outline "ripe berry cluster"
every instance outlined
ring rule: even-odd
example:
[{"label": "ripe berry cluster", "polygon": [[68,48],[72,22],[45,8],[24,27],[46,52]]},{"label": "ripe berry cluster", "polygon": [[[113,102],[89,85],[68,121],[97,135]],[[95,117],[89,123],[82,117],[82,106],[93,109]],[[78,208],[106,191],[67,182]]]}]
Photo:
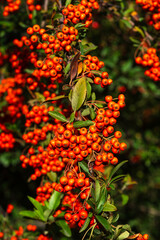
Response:
[{"label": "ripe berry cluster", "polygon": [[150,68],[145,71],[145,75],[149,77],[155,81],[160,81],[160,61],[158,56],[157,55],[157,50],[154,48],[148,48],[146,53],[141,57],[136,57],[135,62],[136,60],[136,63],[145,67],[146,67]]},{"label": "ripe berry cluster", "polygon": [[150,19],[148,23],[151,25],[153,25],[156,30],[160,30],[160,4],[159,0],[136,0],[136,3],[142,6],[143,9],[151,13]]},{"label": "ripe berry cluster", "polygon": [[14,13],[14,12],[19,10],[21,4],[21,0],[6,0],[6,1],[8,5],[4,7],[3,16],[6,17],[10,14],[13,13]]},{"label": "ripe berry cluster", "polygon": [[69,4],[67,7],[62,10],[62,14],[66,17],[64,20],[64,24],[68,24],[66,23],[71,22],[74,24],[76,24],[80,22],[85,24],[85,27],[89,27],[92,23],[92,8],[97,9],[99,9],[99,5],[97,1],[95,0],[81,0],[80,4],[76,5]]}]

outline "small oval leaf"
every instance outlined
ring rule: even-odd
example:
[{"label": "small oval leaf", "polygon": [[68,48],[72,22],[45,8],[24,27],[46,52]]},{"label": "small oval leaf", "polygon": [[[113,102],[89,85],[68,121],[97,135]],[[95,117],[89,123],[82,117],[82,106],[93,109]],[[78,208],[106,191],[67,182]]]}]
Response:
[{"label": "small oval leaf", "polygon": [[87,78],[83,77],[82,78],[81,77],[75,85],[73,89],[71,100],[72,108],[75,111],[77,111],[82,105],[86,97],[87,90],[86,83],[86,79]]},{"label": "small oval leaf", "polygon": [[63,122],[68,122],[67,118],[62,114],[56,111],[49,111],[48,113],[50,116]]},{"label": "small oval leaf", "polygon": [[106,202],[103,209],[104,212],[112,212],[117,210],[116,206],[107,202]]}]

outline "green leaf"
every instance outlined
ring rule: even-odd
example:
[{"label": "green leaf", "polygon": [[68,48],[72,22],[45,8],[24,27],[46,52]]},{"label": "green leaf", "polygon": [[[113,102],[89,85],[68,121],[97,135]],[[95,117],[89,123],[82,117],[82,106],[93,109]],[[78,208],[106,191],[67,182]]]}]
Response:
[{"label": "green leaf", "polygon": [[118,166],[113,167],[113,169],[112,169],[108,179],[108,183],[110,183],[112,177],[119,169],[120,168],[127,162],[129,161],[127,160],[126,160],[122,162],[117,165]]},{"label": "green leaf", "polygon": [[122,199],[122,205],[126,205],[128,203],[129,197],[128,195],[124,194],[121,195]]},{"label": "green leaf", "polygon": [[30,69],[26,69],[23,71],[29,74],[32,74],[34,70]]},{"label": "green leaf", "polygon": [[100,192],[101,188],[99,181],[96,179],[95,184],[95,201],[97,202],[98,201],[100,197],[100,194],[101,190]]},{"label": "green leaf", "polygon": [[71,5],[72,0],[66,0],[65,7],[67,7],[70,3]]},{"label": "green leaf", "polygon": [[119,181],[119,180],[124,178],[126,175],[122,174],[124,175],[119,175],[111,179],[110,184],[114,182]]},{"label": "green leaf", "polygon": [[40,203],[33,198],[29,196],[28,197],[28,198],[30,201],[35,207],[38,211],[44,220],[44,216],[43,209],[41,203]]},{"label": "green leaf", "polygon": [[72,112],[70,116],[69,123],[70,121],[70,123],[74,121],[75,117],[75,112]]},{"label": "green leaf", "polygon": [[64,69],[64,73],[65,75],[70,71],[70,67],[71,63],[68,63]]},{"label": "green leaf", "polygon": [[24,210],[25,211],[20,211],[22,212],[18,213],[24,217],[26,217],[34,219],[39,219],[39,218],[35,212],[34,211],[30,211]]},{"label": "green leaf", "polygon": [[102,186],[101,191],[100,198],[97,205],[97,210],[96,211],[98,214],[102,212],[104,205],[107,199],[107,191],[106,186]]},{"label": "green leaf", "polygon": [[71,234],[71,230],[69,226],[66,222],[65,220],[59,220],[55,222],[57,223],[56,224],[60,227],[61,227],[61,230],[60,231],[67,237],[71,237],[72,233]]},{"label": "green leaf", "polygon": [[87,202],[91,207],[94,211],[95,207],[95,202],[93,198],[89,198],[91,199],[87,200]]},{"label": "green leaf", "polygon": [[126,27],[131,28],[132,28],[132,25],[128,20],[122,19],[119,21],[124,24]]},{"label": "green leaf", "polygon": [[97,215],[95,215],[96,218],[99,223],[104,227],[106,231],[112,232],[112,230],[111,226],[107,220],[107,219],[101,216]]},{"label": "green leaf", "polygon": [[91,95],[91,92],[92,88],[89,82],[87,81],[86,80],[87,93],[87,99],[89,99]]},{"label": "green leaf", "polygon": [[94,124],[94,122],[89,120],[85,120],[87,121],[78,121],[73,123],[74,128],[77,128],[90,126]]},{"label": "green leaf", "polygon": [[48,113],[50,116],[63,122],[68,122],[67,118],[62,114],[56,111],[49,111]]},{"label": "green leaf", "polygon": [[107,202],[106,202],[103,209],[104,212],[112,212],[117,210],[116,206]]},{"label": "green leaf", "polygon": [[57,178],[57,174],[54,172],[51,171],[47,173],[47,175],[52,182],[55,182]]},{"label": "green leaf", "polygon": [[90,110],[91,109],[87,108],[83,110],[81,114],[82,116],[86,116],[90,114]]},{"label": "green leaf", "polygon": [[48,208],[52,210],[53,213],[55,211],[59,205],[61,201],[61,200],[60,196],[63,194],[57,191],[54,191],[50,198],[48,207],[50,207]]},{"label": "green leaf", "polygon": [[85,27],[86,24],[81,23],[77,23],[74,27],[77,29]]},{"label": "green leaf", "polygon": [[54,101],[67,97],[64,95],[60,95],[58,96],[57,96],[53,98],[47,100],[42,103],[42,104]]},{"label": "green leaf", "polygon": [[81,77],[75,85],[73,89],[71,101],[72,107],[73,110],[76,111],[81,107],[86,97],[87,90],[86,83],[86,79],[87,78],[83,77],[82,78]]},{"label": "green leaf", "polygon": [[87,163],[83,161],[82,161],[77,164],[81,167],[80,168],[84,169],[82,170],[85,171],[89,176],[90,174]]},{"label": "green leaf", "polygon": [[44,101],[45,99],[44,95],[38,92],[35,92],[36,98],[41,101]]},{"label": "green leaf", "polygon": [[128,238],[130,234],[128,233],[130,232],[126,231],[124,232],[118,236],[119,237],[115,240],[123,240]]},{"label": "green leaf", "polygon": [[79,229],[79,233],[83,232],[85,229],[86,231],[86,229],[88,226],[90,222],[90,220],[93,215],[94,214],[90,212],[88,215],[88,216],[85,221],[80,230]]},{"label": "green leaf", "polygon": [[119,214],[118,214],[113,218],[112,223],[113,223],[117,222],[119,218]]},{"label": "green leaf", "polygon": [[95,92],[92,92],[91,97],[93,101],[96,100],[96,96]]},{"label": "green leaf", "polygon": [[87,42],[85,38],[84,40],[81,41],[81,43],[83,47],[83,55],[85,55],[89,52],[94,50],[98,47],[97,46],[90,42]]},{"label": "green leaf", "polygon": [[96,115],[95,110],[92,108],[90,108],[90,116],[92,120],[95,119]]},{"label": "green leaf", "polygon": [[56,21],[54,20],[60,19],[64,16],[63,15],[59,13],[56,13],[54,16],[53,20]]}]

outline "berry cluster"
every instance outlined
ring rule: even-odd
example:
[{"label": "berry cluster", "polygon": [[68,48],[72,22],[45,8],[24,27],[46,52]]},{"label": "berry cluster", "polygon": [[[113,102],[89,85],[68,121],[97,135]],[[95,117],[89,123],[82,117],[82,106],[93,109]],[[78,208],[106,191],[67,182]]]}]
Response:
[{"label": "berry cluster", "polygon": [[145,67],[146,67],[150,68],[145,71],[145,75],[149,77],[155,81],[160,81],[160,61],[158,55],[157,57],[157,52],[155,48],[148,48],[146,53],[141,57],[136,57],[135,62],[136,60],[136,63],[141,65]]},{"label": "berry cluster", "polygon": [[6,0],[6,1],[8,5],[4,7],[3,16],[6,17],[10,14],[14,12],[19,10],[21,4],[21,0]]},{"label": "berry cluster", "polygon": [[92,23],[92,8],[97,9],[99,9],[99,5],[97,1],[95,0],[81,0],[80,4],[76,5],[69,4],[67,7],[62,10],[62,14],[67,17],[64,20],[64,24],[68,24],[66,23],[71,22],[74,24],[76,24],[80,22],[85,24],[85,27],[89,27]]},{"label": "berry cluster", "polygon": [[0,150],[5,151],[3,150],[8,151],[14,147],[15,139],[12,133],[7,133],[3,132],[1,133],[0,134]]},{"label": "berry cluster", "polygon": [[42,8],[43,1],[41,0],[36,1],[38,0],[26,0],[26,3],[28,7],[29,12],[30,12],[28,16],[30,20],[31,18],[32,20],[32,12],[36,10],[36,11],[40,11]]},{"label": "berry cluster", "polygon": [[159,0],[136,0],[136,3],[142,6],[143,9],[151,13],[150,19],[149,22],[150,25],[153,25],[156,30],[160,30],[160,4]]},{"label": "berry cluster", "polygon": [[141,235],[143,234],[139,234],[139,237],[138,235],[137,240],[148,240],[149,239],[149,235],[147,234]]}]

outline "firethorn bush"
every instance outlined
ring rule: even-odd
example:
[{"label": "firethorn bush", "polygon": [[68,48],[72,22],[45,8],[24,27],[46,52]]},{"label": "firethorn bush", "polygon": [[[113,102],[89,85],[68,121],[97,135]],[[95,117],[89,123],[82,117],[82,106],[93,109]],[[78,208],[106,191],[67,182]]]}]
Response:
[{"label": "firethorn bush", "polygon": [[[30,209],[20,211],[20,215],[26,219],[26,225],[23,219],[19,225],[15,227],[14,208],[10,202],[6,210],[2,209],[0,221],[0,239],[23,240],[35,239],[39,240],[68,239],[94,239],[121,240],[125,239],[148,240],[150,235],[132,230],[130,224],[122,223],[117,212],[119,207],[119,194],[122,199],[122,206],[128,202],[128,195],[123,192],[127,187],[131,188],[136,182],[128,175],[124,175],[120,168],[128,163],[121,156],[132,148],[133,143],[123,137],[127,135],[127,121],[131,116],[123,120],[123,131],[117,122],[125,112],[127,84],[122,80],[114,85],[115,79],[105,65],[105,61],[99,55],[98,50],[105,56],[103,48],[98,49],[89,39],[95,30],[99,28],[99,23],[93,20],[93,16],[105,15],[108,21],[119,23],[127,32],[135,47],[135,63],[146,67],[145,75],[157,82],[159,81],[160,75],[158,51],[156,39],[155,46],[151,46],[152,38],[145,28],[140,26],[145,22],[139,17],[138,12],[129,4],[140,4],[144,9],[155,12],[148,23],[158,31],[158,17],[154,17],[159,10],[158,2],[130,1],[126,3],[122,1],[98,1],[93,0],[69,1],[39,1],[16,1],[8,0],[1,3],[2,32],[1,37],[2,46],[0,56],[1,75],[0,94],[2,101],[0,112],[0,152],[7,158],[19,158],[14,154],[18,153],[23,173],[28,174],[28,180],[34,189],[33,197],[28,197],[31,204]],[[122,67],[122,72],[120,76],[130,71],[132,63],[129,63],[127,72],[126,66]],[[115,86],[118,86],[118,91],[114,91]],[[132,161],[139,156],[132,156]],[[113,41],[112,35],[108,41]],[[111,51],[107,60],[112,56]],[[112,63],[107,65],[112,68]]]}]

